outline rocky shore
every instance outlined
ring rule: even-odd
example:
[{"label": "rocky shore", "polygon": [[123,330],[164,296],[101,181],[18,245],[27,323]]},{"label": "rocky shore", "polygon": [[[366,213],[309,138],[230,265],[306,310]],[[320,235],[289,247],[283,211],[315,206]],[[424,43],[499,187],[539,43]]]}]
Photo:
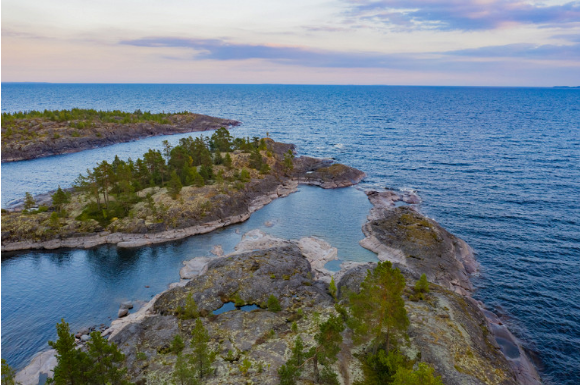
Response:
[{"label": "rocky shore", "polygon": [[[107,231],[97,226],[80,233],[77,228],[72,228],[69,232],[47,239],[37,240],[21,239],[13,232],[2,230],[2,252],[42,249],[73,248],[89,248],[105,244],[114,244],[120,247],[138,247],[172,241],[199,234],[204,234],[220,228],[247,220],[252,213],[278,198],[284,197],[297,190],[299,184],[313,185],[325,188],[337,188],[351,186],[360,182],[366,176],[362,171],[324,159],[320,159],[302,156],[294,159],[294,170],[287,175],[267,175],[260,178],[254,178],[240,191],[228,194],[218,193],[208,189],[203,193],[210,196],[206,209],[201,216],[194,212],[187,214],[187,209],[195,204],[186,201],[174,210],[175,216],[170,211],[165,222],[147,224],[145,221],[138,221],[126,227],[134,231]],[[280,145],[280,153],[293,147],[293,145]],[[9,222],[10,216],[3,217],[3,224],[6,229]],[[177,222],[169,227],[168,219]]]},{"label": "rocky shore", "polygon": [[[199,257],[185,262],[181,274],[182,280],[156,296],[138,311],[115,321],[103,334],[118,345],[125,355],[130,378],[138,384],[155,384],[170,380],[176,356],[167,350],[176,333],[187,341],[196,320],[179,318],[179,311],[190,297],[194,299],[202,321],[209,334],[210,347],[216,354],[213,373],[203,382],[209,384],[278,384],[277,369],[288,360],[294,340],[299,333],[307,347],[313,344],[320,321],[338,313],[334,304],[348,305],[348,292],[357,292],[368,271],[375,268],[376,263],[344,262],[339,272],[329,272],[323,265],[336,258],[336,249],[322,240],[312,237],[286,241],[255,230],[245,234],[233,254],[213,258]],[[467,244],[418,212],[414,204],[420,200],[414,195],[372,191],[367,194],[373,206],[363,230],[366,237],[360,244],[376,252],[379,259],[392,261],[403,273],[407,286],[403,294],[409,320],[408,339],[401,347],[403,355],[432,365],[445,384],[540,384],[539,377],[512,335],[498,319],[470,296],[472,289],[468,276],[477,272],[477,265]],[[333,367],[341,384],[351,384],[363,378],[359,356],[365,347],[354,343],[352,331],[348,327],[342,334],[339,358]],[[49,351],[37,357],[17,378],[23,385],[38,383],[40,371],[49,374],[53,360]],[[431,283],[431,292],[422,300],[413,297],[413,284],[425,273]],[[281,311],[269,311],[266,304],[271,294],[279,299]],[[331,275],[338,285],[336,300],[331,294],[329,283]],[[221,312],[223,305],[236,303],[234,310]],[[241,368],[242,361],[251,363],[249,368]],[[185,353],[192,349],[186,341]]]},{"label": "rocky shore", "polygon": [[70,121],[58,122],[38,118],[17,120],[10,129],[12,134],[8,135],[8,128],[2,127],[2,141],[1,162],[10,162],[34,159],[49,156],[78,152],[89,149],[127,142],[154,136],[213,130],[223,127],[230,127],[240,125],[239,121],[196,114],[189,113],[169,115],[165,119],[166,123],[151,122],[128,123],[117,122],[113,123],[95,121],[85,127],[80,129],[76,127],[79,123]]}]

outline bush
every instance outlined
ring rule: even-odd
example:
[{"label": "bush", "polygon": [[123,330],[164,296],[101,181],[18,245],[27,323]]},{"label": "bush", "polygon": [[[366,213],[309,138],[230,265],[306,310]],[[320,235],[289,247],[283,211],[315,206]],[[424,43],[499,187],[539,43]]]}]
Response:
[{"label": "bush", "polygon": [[329,291],[331,295],[332,295],[335,300],[336,298],[337,292],[337,288],[334,279],[334,277],[331,277],[331,281],[329,285]]},{"label": "bush", "polygon": [[181,320],[182,319],[190,319],[199,317],[199,314],[197,305],[193,297],[192,293],[189,293],[187,297],[186,296],[185,305],[183,311],[180,315]]},{"label": "bush", "polygon": [[267,304],[269,310],[273,312],[278,312],[282,310],[279,302],[278,298],[272,294],[269,296]]},{"label": "bush", "polygon": [[422,274],[419,280],[416,282],[415,287],[415,291],[418,293],[429,293],[429,283],[427,280],[426,274]]},{"label": "bush", "polygon": [[177,354],[181,353],[185,346],[184,342],[180,335],[176,334],[173,340],[172,340],[170,348],[173,353]]},{"label": "bush", "polygon": [[250,181],[251,178],[250,175],[249,171],[244,168],[244,169],[241,170],[240,177],[239,176],[240,181],[245,183]]}]

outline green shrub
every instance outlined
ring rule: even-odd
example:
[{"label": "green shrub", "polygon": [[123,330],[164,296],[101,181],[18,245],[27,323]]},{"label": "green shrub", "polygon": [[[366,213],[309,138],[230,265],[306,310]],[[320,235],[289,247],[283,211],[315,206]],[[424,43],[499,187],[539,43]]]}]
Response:
[{"label": "green shrub", "polygon": [[415,287],[415,291],[418,293],[429,293],[429,283],[427,280],[426,274],[422,274],[419,280],[416,282]]},{"label": "green shrub", "polygon": [[181,353],[185,346],[184,342],[180,335],[176,334],[173,340],[172,340],[170,348],[173,353],[177,354]]},{"label": "green shrub", "polygon": [[281,307],[278,298],[272,294],[269,296],[267,304],[269,310],[273,312],[277,312],[281,311]]}]

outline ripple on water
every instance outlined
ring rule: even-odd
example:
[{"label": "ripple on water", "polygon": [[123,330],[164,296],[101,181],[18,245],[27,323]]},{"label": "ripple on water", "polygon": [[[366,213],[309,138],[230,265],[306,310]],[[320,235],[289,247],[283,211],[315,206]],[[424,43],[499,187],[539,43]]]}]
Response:
[{"label": "ripple on water", "polygon": [[[580,201],[574,198],[580,194],[580,93],[576,90],[503,88],[310,86],[250,85],[95,85],[3,84],[2,111],[83,107],[105,109],[168,111],[189,110],[243,121],[244,125],[232,131],[238,136],[269,135],[277,140],[295,143],[300,152],[313,156],[328,157],[364,170],[369,176],[361,187],[379,186],[395,188],[410,187],[418,189],[423,201],[424,212],[467,241],[476,251],[483,270],[482,277],[476,278],[477,297],[495,309],[501,305],[505,320],[521,340],[542,358],[544,380],[569,385],[580,383],[580,308],[580,222]],[[204,245],[190,245],[185,241],[172,246],[161,246],[150,251],[120,254],[112,249],[102,249],[93,255],[72,253],[68,258],[39,253],[36,257],[24,254],[30,270],[11,269],[2,264],[2,339],[3,357],[15,341],[4,320],[11,317],[8,304],[17,296],[12,290],[28,291],[14,278],[26,276],[35,269],[46,269],[49,277],[56,271],[66,271],[82,261],[58,295],[66,296],[90,265],[95,270],[88,282],[106,298],[99,309],[108,314],[108,305],[122,296],[151,296],[134,286],[122,293],[113,291],[112,266],[138,270],[144,286],[156,273],[138,262],[143,259],[176,261],[173,266],[175,281],[181,260],[204,250]],[[23,196],[25,191],[40,192],[67,186],[77,175],[100,160],[141,155],[147,147],[160,147],[163,137],[61,157],[2,165],[2,204]],[[310,217],[341,212],[344,201],[334,205],[329,201],[307,207]],[[319,234],[337,232],[350,217],[342,217],[317,230]],[[32,340],[44,341],[49,333],[33,334],[35,322],[26,323],[24,318],[22,327],[31,331]],[[23,296],[21,308],[44,301],[37,296]],[[297,219],[289,231],[298,234],[300,229],[314,230]],[[84,312],[82,301],[67,306],[69,313]],[[61,282],[49,282],[50,291],[56,291]],[[227,240],[232,236],[226,231],[220,234]],[[119,273],[129,281],[132,273]],[[545,294],[540,301],[536,289]],[[346,252],[340,259],[350,259]],[[45,342],[34,342],[37,348]]]}]

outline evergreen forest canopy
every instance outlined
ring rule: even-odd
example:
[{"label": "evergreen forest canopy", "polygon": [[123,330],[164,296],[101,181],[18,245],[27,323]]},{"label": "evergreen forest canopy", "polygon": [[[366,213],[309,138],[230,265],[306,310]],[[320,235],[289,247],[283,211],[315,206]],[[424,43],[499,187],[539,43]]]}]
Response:
[{"label": "evergreen forest canopy", "polygon": [[94,122],[111,123],[120,123],[124,124],[146,122],[154,122],[162,124],[170,124],[169,117],[177,115],[188,115],[193,113],[187,111],[172,113],[152,113],[148,111],[142,111],[138,109],[131,113],[118,110],[108,111],[104,111],[92,109],[84,109],[74,108],[70,110],[49,110],[39,111],[35,110],[29,111],[22,111],[11,113],[8,112],[2,113],[2,128],[9,127],[19,120],[27,119],[25,120],[35,119],[46,120],[56,122],[65,122],[72,121],[83,122],[89,126]]},{"label": "evergreen forest canopy", "polygon": [[[166,187],[169,194],[176,200],[183,186],[202,187],[207,184],[223,184],[231,181],[238,190],[250,179],[250,172],[247,168],[235,169],[232,160],[233,153],[249,153],[249,168],[254,169],[263,174],[270,173],[270,167],[260,151],[265,152],[268,158],[274,156],[267,148],[266,141],[257,137],[251,138],[233,138],[227,129],[222,127],[214,132],[211,137],[189,137],[180,139],[179,144],[173,147],[166,140],[162,151],[151,149],[135,161],[131,159],[124,161],[116,157],[112,162],[102,161],[84,175],[79,175],[74,184],[75,189],[92,199],[79,219],[95,219],[104,225],[108,224],[111,218],[122,218],[128,215],[132,206],[144,199],[136,193],[151,187]],[[292,156],[291,152],[285,155],[284,163],[287,170],[292,168]]]}]

